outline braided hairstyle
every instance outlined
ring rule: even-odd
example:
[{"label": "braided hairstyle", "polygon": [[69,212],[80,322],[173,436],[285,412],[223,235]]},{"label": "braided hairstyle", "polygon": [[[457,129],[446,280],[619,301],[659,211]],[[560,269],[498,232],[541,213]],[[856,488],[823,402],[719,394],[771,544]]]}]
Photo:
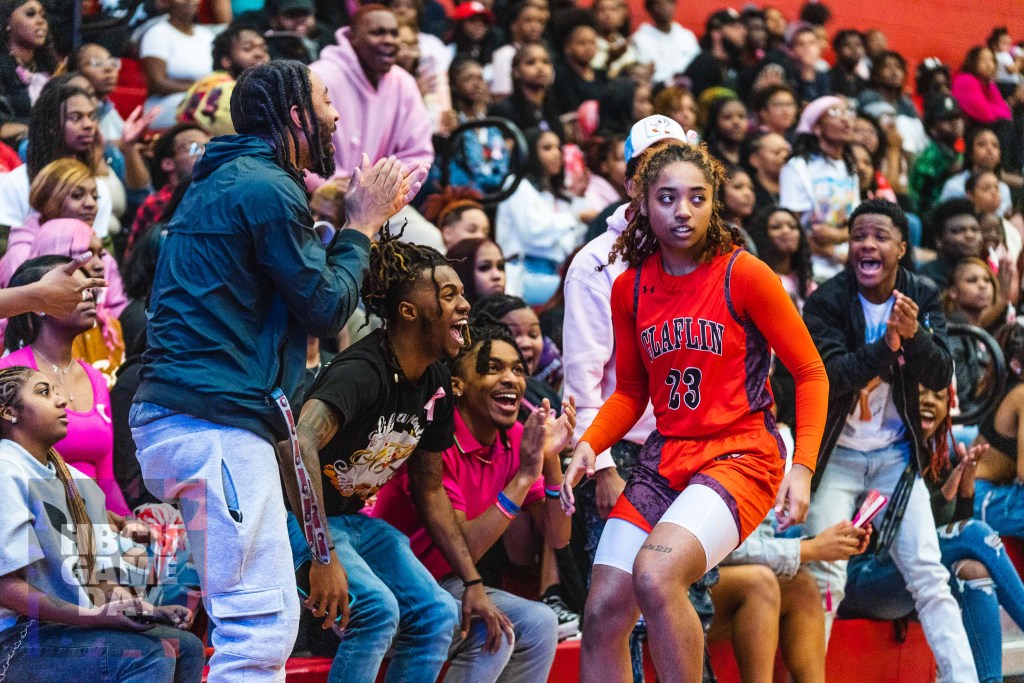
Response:
[{"label": "braided hairstyle", "polygon": [[[232,92],[230,103],[231,117],[236,133],[254,135],[268,140],[274,146],[277,164],[302,183],[302,171],[291,162],[293,151],[297,156],[300,129],[308,143],[311,166],[309,170],[324,178],[330,178],[335,173],[335,160],[327,145],[322,144],[323,128],[314,111],[309,69],[298,60],[276,60],[251,67],[240,75]],[[301,117],[301,128],[296,128],[291,119],[290,112],[292,106],[297,106]]]},{"label": "braided hairstyle", "polygon": [[[83,96],[91,102],[93,98],[85,89],[64,84],[44,89],[30,111],[27,156],[27,169],[30,182],[50,162],[65,157],[75,157],[84,164],[96,175],[102,161],[103,149],[103,142],[98,130],[91,149],[81,153],[73,153],[66,145],[65,124],[67,103],[73,96]],[[94,107],[93,116],[97,115]]]},{"label": "braided hairstyle", "polygon": [[947,388],[946,415],[943,421],[937,428],[934,433],[925,440],[925,446],[931,454],[931,458],[921,474],[930,478],[934,482],[940,482],[941,477],[950,469],[951,464],[949,446],[952,436],[953,425],[951,411],[956,395],[954,387],[952,385]]},{"label": "braided hairstyle", "polygon": [[429,269],[435,292],[439,317],[441,313],[440,290],[434,273],[438,267],[450,265],[447,259],[433,248],[400,241],[405,227],[396,234],[391,232],[390,224],[386,223],[381,229],[378,241],[371,244],[368,269],[362,284],[362,298],[367,312],[381,318],[386,329],[389,322],[397,317],[398,306],[416,284],[421,273]]},{"label": "braided hairstyle", "polygon": [[[54,467],[57,476],[64,488],[66,501],[76,528],[76,537],[80,561],[83,570],[82,583],[87,586],[92,584],[95,566],[95,540],[92,524],[84,501],[64,460],[51,445],[47,454],[47,459]],[[0,370],[0,412],[10,408],[20,410],[23,406],[21,394],[29,379],[37,371],[25,366],[11,366]],[[0,438],[11,439],[10,422],[0,419]]]},{"label": "braided hairstyle", "polygon": [[722,205],[718,190],[726,181],[724,166],[709,153],[706,144],[702,143],[698,146],[685,144],[670,138],[652,145],[640,155],[635,174],[630,176],[633,180],[629,210],[633,217],[626,228],[618,238],[609,254],[608,265],[614,263],[620,255],[629,268],[635,268],[658,250],[658,243],[650,224],[649,218],[640,211],[647,200],[648,193],[665,167],[676,162],[688,162],[698,167],[709,184],[709,197],[713,202],[710,224],[697,260],[705,263],[737,246],[744,247],[744,240],[738,228],[730,225],[722,217]]}]

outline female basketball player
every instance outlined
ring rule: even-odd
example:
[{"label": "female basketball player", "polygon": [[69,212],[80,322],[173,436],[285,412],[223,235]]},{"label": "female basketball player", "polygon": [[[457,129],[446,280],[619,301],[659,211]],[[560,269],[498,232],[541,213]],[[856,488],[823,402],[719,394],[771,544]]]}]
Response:
[{"label": "female basketball player", "polygon": [[[825,370],[803,322],[777,277],[766,264],[741,249],[742,237],[722,221],[717,189],[726,181],[723,166],[702,147],[667,141],[653,145],[643,153],[631,193],[633,218],[610,254],[611,261],[621,256],[630,267],[613,284],[611,303],[617,348],[617,387],[578,443],[561,492],[567,514],[575,510],[572,488],[583,472],[592,475],[596,455],[624,437],[652,399],[657,422],[600,539],[586,606],[580,680],[626,681],[630,675],[627,638],[641,611],[645,617],[654,661],[660,680],[700,681],[703,657],[703,632],[686,595],[688,586],[721,561],[760,523],[774,502],[782,527],[802,521],[808,506],[810,484],[826,414],[828,386]],[[797,429],[794,465],[784,479],[785,452],[773,416],[768,374],[772,349],[796,378]]]}]

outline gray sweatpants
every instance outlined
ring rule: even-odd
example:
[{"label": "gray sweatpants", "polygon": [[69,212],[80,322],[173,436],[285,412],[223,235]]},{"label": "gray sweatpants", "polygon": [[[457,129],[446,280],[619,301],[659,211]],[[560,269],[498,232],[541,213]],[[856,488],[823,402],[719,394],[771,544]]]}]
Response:
[{"label": "gray sweatpants", "polygon": [[129,416],[145,483],[161,500],[180,504],[206,607],[215,628],[211,639],[215,652],[210,662],[209,683],[285,681],[284,665],[292,650],[297,633],[300,610],[291,555],[277,458],[272,444],[248,431],[216,424],[182,413],[173,413],[153,404],[135,404]]}]

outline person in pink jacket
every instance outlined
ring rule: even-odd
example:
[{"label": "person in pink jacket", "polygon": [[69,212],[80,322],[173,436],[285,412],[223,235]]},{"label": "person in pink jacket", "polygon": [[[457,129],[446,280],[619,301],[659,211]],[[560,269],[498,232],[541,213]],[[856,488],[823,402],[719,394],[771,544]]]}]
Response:
[{"label": "person in pink jacket", "polygon": [[966,116],[979,123],[991,124],[1001,120],[1010,120],[1012,116],[1010,109],[1000,92],[994,80],[998,68],[995,56],[991,49],[986,46],[976,46],[967,52],[959,73],[953,78],[951,92],[952,96],[956,99]]},{"label": "person in pink jacket", "polygon": [[[431,121],[414,77],[395,64],[398,47],[398,21],[393,11],[380,4],[368,4],[361,7],[353,16],[349,26],[339,29],[335,36],[338,44],[323,48],[319,59],[309,66],[323,81],[341,118],[332,139],[337,169],[336,177],[347,178],[358,164],[364,151],[372,161],[394,155],[410,168],[422,163],[432,163],[434,158]],[[314,189],[325,181],[307,175],[307,187]]]}]

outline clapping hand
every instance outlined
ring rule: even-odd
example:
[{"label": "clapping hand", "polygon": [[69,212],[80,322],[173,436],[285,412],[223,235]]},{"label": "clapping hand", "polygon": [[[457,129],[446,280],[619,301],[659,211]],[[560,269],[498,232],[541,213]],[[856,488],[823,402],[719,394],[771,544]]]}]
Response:
[{"label": "clapping hand", "polygon": [[416,196],[427,176],[430,164],[422,163],[405,170],[400,160],[393,156],[379,160],[371,166],[368,157],[364,152],[360,165],[354,171],[344,200],[348,227],[356,229],[371,238],[387,220],[400,211]]}]

